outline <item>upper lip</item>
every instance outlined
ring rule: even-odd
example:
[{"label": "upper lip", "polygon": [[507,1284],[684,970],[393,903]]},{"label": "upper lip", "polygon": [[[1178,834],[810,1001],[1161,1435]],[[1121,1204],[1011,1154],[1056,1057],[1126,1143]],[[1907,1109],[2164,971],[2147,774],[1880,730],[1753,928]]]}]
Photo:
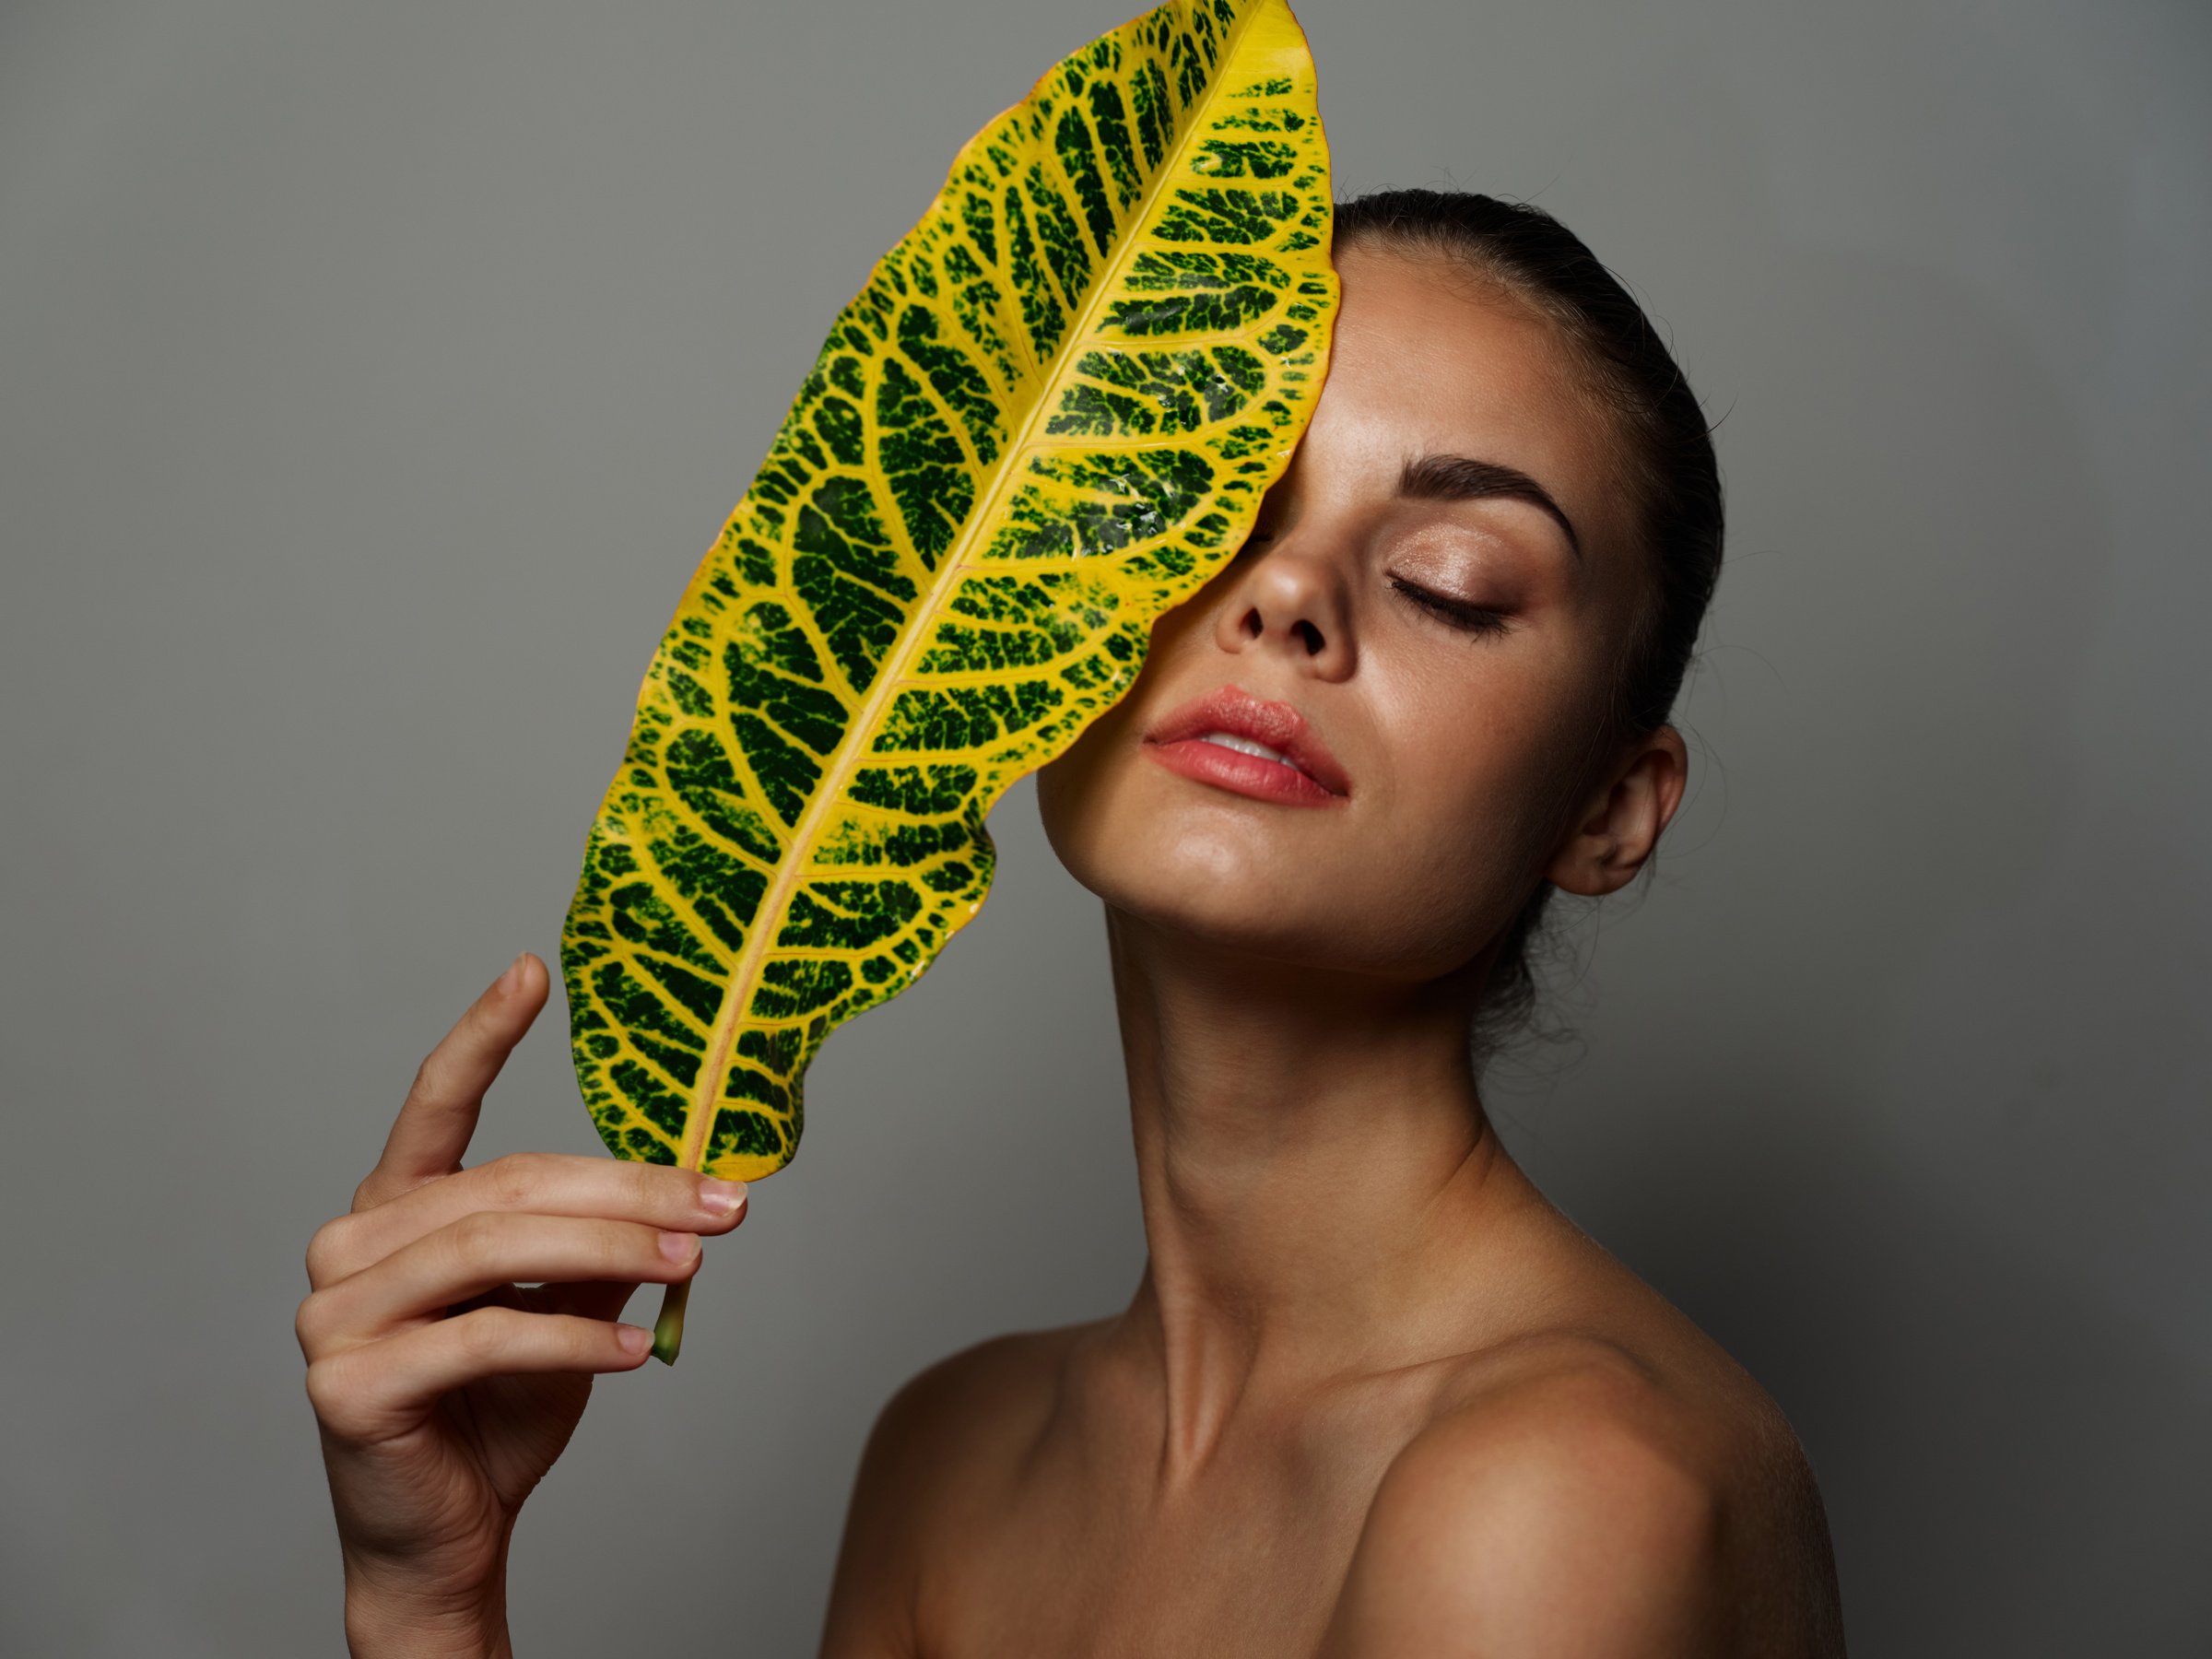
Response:
[{"label": "upper lip", "polygon": [[1146,743],[1165,744],[1218,732],[1244,737],[1281,753],[1295,767],[1335,795],[1349,794],[1349,781],[1341,765],[1296,709],[1286,703],[1257,699],[1232,684],[1184,702],[1167,713],[1144,735]]}]

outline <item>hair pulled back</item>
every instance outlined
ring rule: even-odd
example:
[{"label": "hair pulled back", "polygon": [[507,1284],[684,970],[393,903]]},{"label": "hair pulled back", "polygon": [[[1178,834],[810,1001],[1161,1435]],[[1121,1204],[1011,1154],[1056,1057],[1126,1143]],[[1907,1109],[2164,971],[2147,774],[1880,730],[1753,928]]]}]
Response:
[{"label": "hair pulled back", "polygon": [[[1710,429],[1700,402],[1640,305],[1577,236],[1545,210],[1475,193],[1404,189],[1371,193],[1335,206],[1334,245],[1443,255],[1549,320],[1576,359],[1591,395],[1615,418],[1619,442],[1615,459],[1631,502],[1648,582],[1648,596],[1608,690],[1608,748],[1657,730],[1669,717],[1719,576],[1724,537],[1723,493]],[[1477,1031],[1477,1058],[1487,1058],[1507,1033],[1528,1023],[1537,995],[1529,948],[1556,888],[1543,878],[1509,927],[1488,983]]]}]

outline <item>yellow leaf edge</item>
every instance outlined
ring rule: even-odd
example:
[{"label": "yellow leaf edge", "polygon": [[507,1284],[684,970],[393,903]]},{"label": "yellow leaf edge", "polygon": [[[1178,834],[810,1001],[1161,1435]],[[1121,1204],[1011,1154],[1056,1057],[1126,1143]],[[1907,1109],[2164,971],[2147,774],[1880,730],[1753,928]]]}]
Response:
[{"label": "yellow leaf edge", "polygon": [[[1265,492],[1280,477],[1310,420],[1332,358],[1340,285],[1331,262],[1331,157],[1316,99],[1312,112],[1322,233],[1311,264],[1290,265],[1291,274],[1319,280],[1312,321],[1304,323],[1312,366],[1299,394],[1277,391],[1295,409],[1293,428],[1249,477],[1247,506],[1230,518],[1218,551],[1182,577],[1160,580],[1157,587],[1170,595],[1148,618],[1147,629],[1206,585],[1235,553],[1257,515]],[[1149,652],[1140,643],[1113,694],[1009,761],[1015,746],[1001,746],[996,765],[978,761],[971,799],[982,878],[973,897],[946,903],[945,922],[933,950],[867,1006],[881,1006],[914,983],[955,936],[978,916],[994,883],[994,846],[982,822],[1014,783],[1065,753],[1094,722],[1115,706],[1139,675]],[[792,1133],[778,1153],[724,1155],[709,1162],[701,1158],[728,1062],[728,1039],[744,1025],[753,992],[734,971],[723,1014],[717,1021],[714,1064],[702,1066],[702,1085],[692,1105],[679,1166],[729,1180],[756,1182],[786,1167],[795,1157],[804,1120],[802,1085],[806,1069],[830,1032],[865,1007],[817,1022],[792,1068]],[[1287,0],[1259,0],[1236,29],[1207,100],[1219,99],[1243,56],[1282,61],[1292,79],[1312,93],[1317,77],[1306,39]],[[898,254],[941,213],[967,165],[994,132],[1045,94],[1068,60],[1064,56],[1035,79],[1028,95],[995,113],[957,153],[936,194],[872,269],[838,314],[841,319],[880,281]],[[1178,159],[1206,129],[1205,122],[1193,119],[1159,172],[1152,195],[1134,220],[1127,246],[1140,247],[1168,202],[1167,182],[1178,174]],[[674,616],[678,620],[696,604],[754,490],[748,486],[688,582]],[[925,597],[882,667],[883,681],[895,679],[894,667],[920,652],[932,606]],[[747,933],[746,956],[757,955],[751,948],[753,937],[772,933],[779,914],[772,901],[779,889],[798,878],[780,876],[764,896]],[[804,863],[810,844],[794,825],[783,865]],[[1113,283],[1101,277],[1084,311],[1084,322],[1092,319]],[[658,652],[640,685],[641,710],[661,663]],[[1077,349],[1088,332],[1079,324],[1070,326],[1062,355]],[[1008,448],[1009,456],[1026,452],[1035,415]],[[1124,31],[1175,7],[1171,2],[1123,25]],[[835,798],[844,785],[826,780],[813,799]],[[614,798],[622,776],[619,770],[602,802]]]}]

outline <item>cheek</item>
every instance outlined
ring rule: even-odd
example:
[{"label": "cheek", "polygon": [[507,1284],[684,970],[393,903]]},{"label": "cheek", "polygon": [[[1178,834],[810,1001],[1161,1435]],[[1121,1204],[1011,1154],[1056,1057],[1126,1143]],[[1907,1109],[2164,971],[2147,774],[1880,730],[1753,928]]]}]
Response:
[{"label": "cheek", "polygon": [[1113,883],[1112,865],[1116,854],[1142,856],[1135,846],[1151,824],[1139,793],[1153,764],[1134,751],[1139,736],[1159,714],[1200,685],[1190,675],[1177,676],[1177,665],[1205,643],[1207,607],[1205,591],[1157,618],[1139,676],[1126,694],[1086,728],[1066,751],[1035,773],[1038,806],[1046,836],[1056,855],[1078,882],[1104,897]]},{"label": "cheek", "polygon": [[1392,916],[1409,943],[1420,937],[1424,953],[1465,960],[1512,919],[1551,858],[1571,806],[1577,757],[1587,737],[1585,724],[1565,696],[1551,696],[1540,678],[1500,672],[1429,684],[1408,699],[1393,744],[1392,799],[1378,804],[1369,827],[1378,855],[1375,866],[1359,872],[1370,905]]},{"label": "cheek", "polygon": [[1037,776],[1038,806],[1048,841],[1073,878],[1111,905],[1174,927],[1281,958],[1419,979],[1448,973],[1477,954],[1511,920],[1547,861],[1561,821],[1560,787],[1581,742],[1567,665],[1498,656],[1488,661],[1406,654],[1398,666],[1379,651],[1361,663],[1359,688],[1338,688],[1366,735],[1349,759],[1365,788],[1342,815],[1270,808],[1206,792],[1138,754],[1135,739],[1157,714],[1211,680],[1177,668],[1176,630],[1160,629],[1136,687]]},{"label": "cheek", "polygon": [[1142,825],[1142,816],[1130,813],[1126,801],[1137,756],[1127,752],[1143,728],[1139,713],[1139,690],[1134,690],[1090,724],[1063,754],[1036,772],[1036,795],[1041,824],[1054,853],[1078,882],[1103,896],[1114,847],[1129,841],[1132,823]]},{"label": "cheek", "polygon": [[1072,861],[1082,856],[1077,838],[1078,828],[1093,814],[1086,807],[1096,789],[1095,774],[1087,764],[1085,743],[1098,732],[1095,725],[1062,755],[1038,771],[1035,776],[1036,797],[1041,821],[1050,845],[1062,862],[1081,879]]},{"label": "cheek", "polygon": [[1538,863],[1527,828],[1494,795],[1460,800],[1429,817],[1401,818],[1394,825],[1391,844],[1361,873],[1359,914],[1372,932],[1391,942],[1391,947],[1434,975],[1448,971],[1476,956],[1521,907]]}]

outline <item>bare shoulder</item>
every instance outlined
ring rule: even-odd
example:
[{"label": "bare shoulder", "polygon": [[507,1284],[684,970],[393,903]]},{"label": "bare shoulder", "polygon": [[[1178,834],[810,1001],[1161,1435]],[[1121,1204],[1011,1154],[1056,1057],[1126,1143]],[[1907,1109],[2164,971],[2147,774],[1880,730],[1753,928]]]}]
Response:
[{"label": "bare shoulder", "polygon": [[880,1409],[865,1445],[847,1512],[821,1649],[822,1659],[909,1659],[920,1651],[917,1596],[927,1541],[957,1526],[959,1513],[987,1505],[1012,1475],[1049,1417],[1067,1352],[1091,1324],[1005,1334],[971,1345],[926,1366],[897,1389]]},{"label": "bare shoulder", "polygon": [[894,1393],[880,1413],[875,1435],[904,1456],[970,1467],[993,1454],[1012,1455],[1043,1427],[1071,1347],[1096,1326],[1094,1323],[999,1335],[971,1345],[923,1368]]},{"label": "bare shoulder", "polygon": [[1324,1653],[1326,1659],[1382,1659],[1462,1653],[1601,1653],[1632,1659],[1751,1654],[1830,1659],[1843,1653],[1831,1558],[1819,1497],[1799,1443],[1779,1408],[1715,1347],[1652,1352],[1583,1331],[1542,1331],[1474,1359],[1450,1402],[1393,1460],[1372,1500]]}]

